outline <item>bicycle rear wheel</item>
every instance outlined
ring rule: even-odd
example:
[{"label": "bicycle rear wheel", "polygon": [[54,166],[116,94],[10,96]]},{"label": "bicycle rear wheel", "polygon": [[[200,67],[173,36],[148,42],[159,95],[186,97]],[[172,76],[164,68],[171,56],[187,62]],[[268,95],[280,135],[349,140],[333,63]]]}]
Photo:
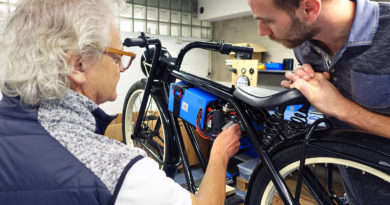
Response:
[{"label": "bicycle rear wheel", "polygon": [[151,158],[158,162],[161,168],[165,159],[166,154],[165,137],[166,130],[164,129],[163,122],[160,116],[160,107],[152,96],[149,96],[144,114],[141,125],[141,131],[139,136],[133,140],[131,136],[134,132],[135,124],[138,118],[138,115],[143,97],[146,83],[141,80],[136,82],[129,90],[126,96],[124,105],[123,109],[122,130],[126,145],[139,147],[145,150]]},{"label": "bicycle rear wheel", "polygon": [[[303,181],[299,202],[304,205],[309,204],[345,204],[349,201],[350,204],[383,204],[383,200],[388,200],[390,191],[390,178],[388,167],[370,166],[370,163],[378,165],[379,162],[388,163],[390,159],[388,153],[383,153],[376,150],[354,144],[354,141],[346,140],[342,144],[338,138],[338,142],[315,140],[309,143],[324,150],[320,150],[311,147],[307,147],[307,151],[305,165],[305,178]],[[251,176],[245,204],[254,205],[283,204],[268,174],[263,166],[260,163]],[[287,147],[276,153],[272,157],[272,161],[289,188],[293,196],[295,195],[296,182],[303,145],[300,142]],[[326,151],[333,151],[340,153],[336,155]],[[363,160],[361,161],[352,160],[356,158]],[[355,137],[356,141],[362,140]]]}]

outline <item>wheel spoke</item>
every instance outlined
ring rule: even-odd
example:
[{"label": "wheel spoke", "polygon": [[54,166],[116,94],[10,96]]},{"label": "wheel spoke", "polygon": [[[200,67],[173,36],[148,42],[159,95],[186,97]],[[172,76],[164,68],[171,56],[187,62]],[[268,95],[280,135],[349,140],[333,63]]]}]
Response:
[{"label": "wheel spoke", "polygon": [[125,121],[124,126],[126,141],[127,144],[131,144],[132,141],[135,146],[140,147],[146,151],[148,155],[157,161],[160,165],[162,167],[165,154],[165,131],[160,118],[159,108],[154,98],[151,96],[148,97],[144,114],[142,118],[140,133],[138,133],[137,139],[130,139],[130,137],[134,131],[134,127],[139,116],[139,111],[141,106],[144,93],[144,88],[145,84],[138,80],[130,89],[128,94],[125,100],[125,106],[123,106],[127,109],[123,111]]},{"label": "wheel spoke", "polygon": [[303,179],[305,183],[306,186],[310,192],[317,202],[319,204],[333,205],[334,204],[331,199],[330,201],[330,197],[329,195],[313,173],[309,168],[305,167],[305,169]]},{"label": "wheel spoke", "polygon": [[[299,203],[303,205],[321,204],[328,205],[332,205],[336,204],[341,205],[358,201],[367,204],[383,204],[383,200],[388,198],[385,193],[390,193],[390,177],[388,174],[359,162],[332,156],[318,156],[317,151],[315,156],[311,156],[307,157],[303,174],[303,184]],[[251,175],[250,184],[247,195],[246,204],[253,205],[267,205],[274,204],[280,201],[280,198],[275,187],[266,171],[265,167],[261,166],[256,169],[257,171]],[[291,153],[301,153],[298,145],[282,152],[273,158],[277,163],[281,163],[278,169],[280,174],[284,179],[292,194],[296,193],[296,180],[298,177],[298,171],[300,163],[300,157],[298,154],[290,158]],[[345,153],[351,153],[348,149]]]},{"label": "wheel spoke", "polygon": [[334,190],[333,185],[334,185],[333,180],[334,171],[333,166],[334,165],[330,164],[329,165],[327,168],[327,179],[328,177],[327,184],[328,190],[330,195],[332,199],[336,201],[338,205],[341,205],[342,203],[337,195]]},{"label": "wheel spoke", "polygon": [[163,164],[163,161],[156,155],[154,151],[149,148],[146,144],[141,141],[136,139],[135,141],[137,141],[142,147],[144,149],[156,160],[161,164]]}]

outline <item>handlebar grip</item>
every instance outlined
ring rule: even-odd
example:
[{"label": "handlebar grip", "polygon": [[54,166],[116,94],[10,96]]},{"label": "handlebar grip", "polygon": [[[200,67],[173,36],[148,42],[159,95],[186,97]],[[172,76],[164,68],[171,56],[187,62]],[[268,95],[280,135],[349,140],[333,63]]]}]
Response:
[{"label": "handlebar grip", "polygon": [[231,44],[225,44],[222,42],[218,45],[220,45],[219,51],[220,53],[229,55],[231,52],[240,53],[245,53],[252,54],[253,52],[253,48],[249,47],[237,46],[235,46]]},{"label": "handlebar grip", "polygon": [[145,47],[146,43],[146,41],[144,39],[140,38],[126,38],[123,43],[124,46],[128,47],[137,46],[141,47]]},{"label": "handlebar grip", "polygon": [[249,53],[249,54],[253,53],[253,48],[251,47],[246,47],[236,46],[232,46],[231,51],[237,53]]}]

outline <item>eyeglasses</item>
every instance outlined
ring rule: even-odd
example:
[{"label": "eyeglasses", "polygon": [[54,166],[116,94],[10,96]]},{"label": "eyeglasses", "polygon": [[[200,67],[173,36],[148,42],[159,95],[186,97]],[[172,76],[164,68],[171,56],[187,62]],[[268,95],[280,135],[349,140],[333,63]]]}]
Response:
[{"label": "eyeglasses", "polygon": [[127,52],[122,50],[120,50],[113,48],[109,47],[105,49],[104,49],[103,53],[108,55],[113,59],[115,63],[119,65],[121,70],[127,70],[130,66],[132,62],[136,56],[136,54],[131,52]]}]

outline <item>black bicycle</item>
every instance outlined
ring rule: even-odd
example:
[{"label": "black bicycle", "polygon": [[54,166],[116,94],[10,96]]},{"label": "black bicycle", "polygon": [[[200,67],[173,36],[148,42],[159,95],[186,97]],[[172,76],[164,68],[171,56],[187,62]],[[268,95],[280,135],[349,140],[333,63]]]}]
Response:
[{"label": "black bicycle", "polygon": [[[307,120],[309,105],[303,95],[298,90],[293,89],[271,94],[258,87],[227,87],[217,83],[180,70],[182,61],[186,53],[194,48],[205,49],[226,54],[233,52],[251,54],[252,48],[234,46],[230,44],[210,42],[193,42],[183,48],[177,58],[173,58],[166,49],[162,48],[160,40],[142,34],[139,38],[125,39],[124,46],[138,46],[146,49],[141,59],[141,69],[147,77],[135,83],[128,91],[123,110],[123,134],[125,142],[142,148],[159,163],[169,177],[174,177],[178,166],[182,164],[189,190],[195,194],[196,188],[188,161],[178,120],[183,118],[183,123],[203,170],[206,170],[207,162],[201,151],[195,134],[197,133],[213,141],[225,124],[232,122],[239,123],[243,131],[243,135],[249,139],[260,159],[250,178],[245,204],[277,204],[279,200],[285,204],[347,204],[346,198],[357,196],[362,204],[370,204],[374,198],[389,187],[390,177],[390,144],[388,139],[354,130],[335,130],[326,119],[319,119],[309,126]],[[289,121],[284,121],[284,112],[287,106],[304,104]],[[356,186],[368,185],[372,182],[383,187],[361,194]],[[197,101],[191,102],[184,102],[183,98],[198,93],[195,97],[188,97]],[[327,124],[326,129],[318,127],[321,122]],[[192,111],[192,115],[186,116],[186,109]],[[204,105],[197,106],[198,101],[205,101]]]}]

